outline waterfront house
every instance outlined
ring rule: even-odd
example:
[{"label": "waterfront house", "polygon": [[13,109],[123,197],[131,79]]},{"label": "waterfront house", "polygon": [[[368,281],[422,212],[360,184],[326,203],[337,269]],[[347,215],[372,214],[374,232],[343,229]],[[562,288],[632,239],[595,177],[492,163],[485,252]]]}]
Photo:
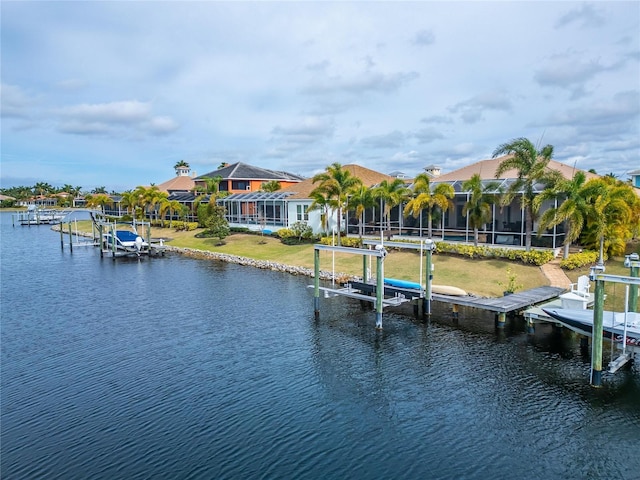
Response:
[{"label": "waterfront house", "polygon": [[207,179],[219,179],[218,190],[221,192],[228,192],[229,194],[240,193],[255,192],[260,191],[265,183],[275,181],[279,182],[282,189],[300,182],[305,179],[304,177],[282,171],[277,171],[258,167],[239,162],[232,164],[227,164],[216,170],[194,178],[195,185],[206,188],[207,184]]},{"label": "waterfront house", "polygon": [[[226,208],[227,212],[226,217],[231,227],[244,227],[254,230],[262,229],[272,231],[291,226],[294,222],[301,221],[307,223],[316,234],[322,232],[322,210],[308,210],[313,202],[310,194],[318,185],[310,178],[285,187],[275,192],[235,193],[226,197],[219,199],[218,203]],[[360,178],[365,186],[371,187],[385,180],[393,181],[393,177],[375,171],[358,165],[345,165],[341,168],[350,172],[352,176]],[[370,209],[366,214],[365,222],[372,226],[375,222],[375,210]],[[329,231],[337,224],[336,212],[329,212]],[[344,218],[341,222],[342,226],[349,224],[348,212],[343,212]]]},{"label": "waterfront house", "polygon": [[[469,242],[473,241],[473,229],[469,226],[468,218],[463,215],[464,204],[468,201],[470,193],[462,188],[463,183],[471,178],[474,174],[478,174],[484,184],[496,184],[495,192],[505,191],[518,177],[517,170],[507,170],[500,178],[496,178],[497,167],[508,157],[504,156],[480,161],[453,171],[433,177],[431,182],[434,187],[439,183],[446,182],[452,185],[455,191],[452,208],[436,216],[438,221],[434,223],[433,237],[437,239],[454,240]],[[521,205],[520,198],[516,197],[509,206],[501,206],[495,203],[492,207],[492,219],[481,231],[481,241],[492,244],[521,246],[525,244],[525,227],[524,210]],[[538,224],[534,221],[532,240],[532,246],[555,248],[560,247],[564,241],[564,226],[560,224],[551,230],[545,231],[538,236]],[[551,159],[547,168],[559,171],[565,179],[571,179],[578,169]],[[547,202],[541,206],[541,212],[553,206],[558,206],[558,199],[552,202]],[[599,177],[598,175],[588,172],[584,172],[588,180]],[[542,192],[544,185],[535,185],[536,194]]]}]

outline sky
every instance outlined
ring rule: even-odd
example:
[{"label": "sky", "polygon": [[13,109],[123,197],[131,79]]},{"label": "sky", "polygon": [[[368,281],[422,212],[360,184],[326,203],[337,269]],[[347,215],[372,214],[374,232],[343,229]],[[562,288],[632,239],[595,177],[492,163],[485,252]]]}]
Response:
[{"label": "sky", "polygon": [[100,186],[117,192],[171,180],[176,162],[184,159],[198,176],[216,170],[220,164],[240,162],[310,177],[332,163],[358,164],[387,174],[398,170],[412,177],[434,164],[445,173],[490,157],[499,145],[524,136],[539,146],[554,145],[554,159],[602,174],[612,173],[625,180],[629,171],[640,168],[640,2],[499,1],[331,2],[314,1],[250,2],[183,1],[81,2],[2,1],[0,5],[1,149],[0,186],[4,188],[46,182],[58,187],[68,183],[88,191]]}]

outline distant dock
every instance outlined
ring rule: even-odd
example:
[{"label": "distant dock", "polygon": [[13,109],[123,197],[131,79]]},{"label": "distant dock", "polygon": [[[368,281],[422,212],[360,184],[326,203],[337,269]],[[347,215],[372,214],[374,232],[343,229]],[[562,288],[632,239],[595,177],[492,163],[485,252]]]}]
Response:
[{"label": "distant dock", "polygon": [[60,224],[63,220],[72,210],[43,209],[33,208],[29,208],[29,209],[12,214],[12,223],[14,227],[17,224],[22,226],[43,225],[49,225]]}]

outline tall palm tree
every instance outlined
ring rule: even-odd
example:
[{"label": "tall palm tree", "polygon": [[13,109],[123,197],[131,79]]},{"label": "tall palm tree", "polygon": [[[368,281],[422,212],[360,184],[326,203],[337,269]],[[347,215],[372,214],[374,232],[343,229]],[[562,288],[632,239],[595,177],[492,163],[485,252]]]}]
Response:
[{"label": "tall palm tree", "polygon": [[349,200],[349,207],[354,208],[356,217],[358,218],[359,234],[360,239],[362,239],[364,228],[364,214],[367,208],[375,207],[376,201],[373,195],[373,190],[363,184],[361,184],[352,190]]},{"label": "tall palm tree", "polygon": [[594,245],[599,243],[599,264],[604,264],[604,251],[612,254],[623,254],[626,241],[632,237],[634,231],[640,223],[640,201],[630,185],[605,177],[591,180],[585,184],[581,192],[585,197],[589,208],[587,217],[585,243]]},{"label": "tall palm tree", "polygon": [[343,169],[340,163],[336,162],[326,168],[325,172],[320,173],[315,175],[312,180],[313,183],[319,183],[320,193],[325,195],[330,199],[332,208],[337,211],[337,223],[338,245],[341,245],[341,220],[343,210],[346,206],[349,192],[362,182],[359,178],[352,175],[350,171]]},{"label": "tall palm tree", "polygon": [[561,199],[561,203],[556,207],[551,207],[544,211],[539,222],[539,236],[545,230],[564,222],[566,226],[565,231],[563,258],[568,258],[570,244],[579,238],[584,226],[589,210],[585,196],[582,191],[586,181],[586,176],[584,172],[578,170],[570,181],[561,176],[557,182],[537,196],[534,203],[538,209],[543,201]]},{"label": "tall palm tree", "polygon": [[536,194],[534,188],[538,183],[549,184],[553,181],[548,165],[553,153],[553,146],[547,145],[538,151],[531,141],[525,138],[517,138],[496,148],[493,154],[493,158],[503,155],[508,155],[499,165],[496,171],[496,178],[500,178],[503,173],[511,169],[516,169],[519,177],[510,185],[502,198],[503,205],[509,205],[516,195],[521,195],[521,203],[525,213],[525,247],[528,252],[531,247],[531,236],[533,228],[533,222],[537,212],[534,205],[534,201]]},{"label": "tall palm tree", "polygon": [[54,189],[49,183],[45,182],[39,182],[35,184],[33,188],[34,194],[45,196],[54,191]]},{"label": "tall palm tree", "polygon": [[183,160],[179,160],[174,166],[174,169],[183,168],[188,168],[190,167],[189,163]]},{"label": "tall palm tree", "polygon": [[[420,173],[414,180],[412,192],[412,197],[405,207],[404,212],[405,216],[410,214],[415,218],[421,218],[423,209],[427,208],[428,237],[432,238],[432,220],[433,208],[437,205],[443,212],[452,205],[452,200],[455,194],[453,186],[447,183],[440,183],[431,192],[430,177],[425,173]],[[419,234],[422,235],[422,230]]]},{"label": "tall palm tree", "polygon": [[320,210],[321,227],[324,232],[328,232],[329,226],[329,212],[332,207],[332,202],[329,194],[320,187],[316,187],[310,194],[312,201],[308,208],[308,211]]},{"label": "tall palm tree", "polygon": [[479,228],[491,221],[492,215],[492,207],[496,200],[496,196],[495,192],[498,184],[492,183],[483,186],[482,180],[479,174],[474,174],[471,178],[463,183],[462,189],[470,193],[468,201],[464,204],[462,214],[468,218],[469,225],[473,228],[474,234],[474,245],[478,247]]},{"label": "tall palm tree", "polygon": [[393,180],[383,180],[379,185],[374,188],[373,197],[379,199],[383,204],[382,211],[386,220],[387,229],[387,237],[390,238],[391,234],[391,226],[390,215],[391,211],[394,207],[399,205],[409,197],[410,191],[406,186],[403,180],[397,178]]}]

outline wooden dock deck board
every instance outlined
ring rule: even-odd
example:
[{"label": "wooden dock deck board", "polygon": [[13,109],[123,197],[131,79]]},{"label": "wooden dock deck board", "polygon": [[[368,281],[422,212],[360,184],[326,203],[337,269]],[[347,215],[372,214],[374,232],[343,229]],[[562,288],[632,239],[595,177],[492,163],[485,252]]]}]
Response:
[{"label": "wooden dock deck board", "polygon": [[491,298],[486,298],[453,296],[437,294],[432,294],[432,300],[437,301],[481,309],[499,313],[507,313],[520,310],[546,301],[556,297],[566,290],[558,287],[544,286],[524,291],[501,297]]}]

